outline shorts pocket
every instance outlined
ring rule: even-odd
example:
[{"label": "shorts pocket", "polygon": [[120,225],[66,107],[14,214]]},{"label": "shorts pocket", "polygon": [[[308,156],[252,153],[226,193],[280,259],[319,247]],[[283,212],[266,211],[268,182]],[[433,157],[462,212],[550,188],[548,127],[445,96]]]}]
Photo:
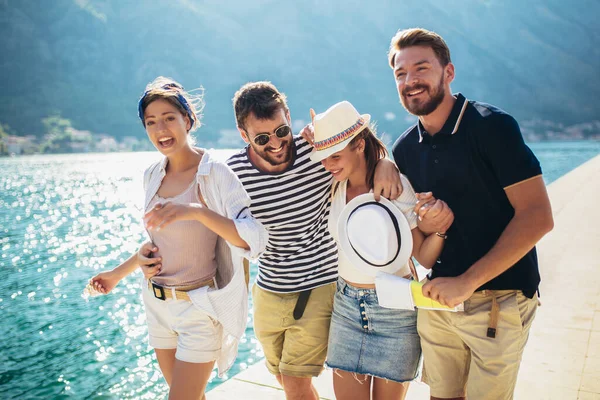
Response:
[{"label": "shorts pocket", "polygon": [[537,308],[538,304],[538,300],[536,296],[530,299],[526,296],[519,290],[516,294],[515,299],[519,313],[520,322],[522,327],[525,328],[529,326],[532,322],[534,318]]},{"label": "shorts pocket", "polygon": [[200,288],[189,291],[187,293],[194,308],[210,315],[216,315],[212,307],[207,295],[210,288],[207,286],[205,286]]},{"label": "shorts pocket", "polygon": [[332,311],[332,319],[336,319],[341,322],[342,321],[346,321],[352,324],[357,323],[360,319],[360,311],[356,299],[352,298],[339,291],[338,290],[335,294]]},{"label": "shorts pocket", "polygon": [[[507,324],[512,329],[523,329],[523,322],[518,300],[518,295],[520,292],[515,291],[513,292],[509,292],[503,295],[497,297],[500,309],[500,313],[498,323],[500,329],[503,324]],[[492,303],[490,299],[489,305],[491,314]]]}]

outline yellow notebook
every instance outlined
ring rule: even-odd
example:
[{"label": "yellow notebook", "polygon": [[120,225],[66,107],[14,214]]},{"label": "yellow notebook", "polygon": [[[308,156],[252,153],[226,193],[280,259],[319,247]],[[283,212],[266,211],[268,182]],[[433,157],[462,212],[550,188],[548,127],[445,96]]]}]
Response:
[{"label": "yellow notebook", "polygon": [[413,309],[417,308],[435,310],[440,310],[456,312],[460,311],[464,311],[464,306],[462,303],[455,307],[448,307],[423,295],[421,290],[424,283],[381,272],[377,274],[375,283],[380,306],[388,308],[401,309]]},{"label": "yellow notebook", "polygon": [[461,311],[463,311],[462,304],[456,307],[451,307],[443,305],[437,301],[430,298],[424,296],[422,292],[422,288],[425,282],[419,282],[412,280],[410,283],[410,288],[412,296],[413,303],[415,307],[420,308],[436,310]]}]

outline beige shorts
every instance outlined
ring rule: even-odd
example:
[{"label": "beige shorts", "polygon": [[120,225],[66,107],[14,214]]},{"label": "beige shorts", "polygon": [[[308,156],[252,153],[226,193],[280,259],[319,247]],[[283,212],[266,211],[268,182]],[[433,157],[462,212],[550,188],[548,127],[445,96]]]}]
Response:
[{"label": "beige shorts", "polygon": [[492,338],[487,337],[492,300],[490,291],[476,291],[471,298],[465,302],[465,312],[458,313],[443,311],[419,310],[417,327],[420,336],[424,360],[424,380],[430,387],[431,397],[448,398],[466,396],[471,399],[491,399],[495,400],[512,399],[522,355],[536,311],[538,303],[537,297],[530,299],[523,295],[521,291],[507,290],[494,291],[500,308],[496,337]]},{"label": "beige shorts", "polygon": [[336,284],[331,283],[312,290],[303,315],[298,321],[292,316],[299,293],[277,293],[266,291],[255,284],[252,289],[254,316],[254,328],[255,334],[262,346],[265,356],[267,368],[274,375],[282,375],[297,377],[310,377],[317,376],[322,372],[327,352],[327,347],[330,323]]},{"label": "beige shorts", "polygon": [[146,311],[149,339],[149,345],[156,349],[176,349],[175,359],[191,363],[204,363],[216,360],[221,348],[222,327],[220,323],[215,320],[188,300],[172,299],[161,300],[155,297],[149,289],[146,281],[143,285],[143,299]]}]

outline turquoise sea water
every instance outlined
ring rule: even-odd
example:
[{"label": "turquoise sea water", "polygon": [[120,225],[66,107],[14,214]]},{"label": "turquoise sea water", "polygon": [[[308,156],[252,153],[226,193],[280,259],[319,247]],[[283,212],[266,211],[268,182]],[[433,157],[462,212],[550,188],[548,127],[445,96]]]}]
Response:
[{"label": "turquoise sea water", "polygon": [[[139,275],[127,278],[109,295],[83,299],[81,293],[89,278],[99,271],[113,267],[137,249],[145,237],[140,222],[142,197],[141,178],[144,168],[159,157],[158,153],[120,153],[112,154],[53,155],[0,159],[0,380],[0,399],[94,398],[99,399],[134,398],[147,399],[161,397],[168,392],[153,354],[147,343],[145,320],[140,298]],[[547,183],[551,182],[600,152],[600,142],[551,142],[530,145],[542,163]],[[250,314],[246,335],[241,344],[236,366],[228,373],[228,378],[261,359],[262,353],[252,331]],[[216,156],[224,160],[232,151],[219,149]],[[214,374],[209,389],[224,381]]]}]

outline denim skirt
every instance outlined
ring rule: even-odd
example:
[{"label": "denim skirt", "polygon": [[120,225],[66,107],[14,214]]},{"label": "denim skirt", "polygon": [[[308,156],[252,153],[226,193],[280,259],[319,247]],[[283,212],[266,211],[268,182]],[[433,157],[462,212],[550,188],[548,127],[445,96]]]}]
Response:
[{"label": "denim skirt", "polygon": [[375,289],[356,288],[339,278],[335,296],[329,338],[327,358],[326,363],[328,367],[358,374],[363,374],[398,382],[410,381],[416,378],[419,366],[421,354],[420,339],[417,332],[417,311],[388,309],[379,306]]}]

